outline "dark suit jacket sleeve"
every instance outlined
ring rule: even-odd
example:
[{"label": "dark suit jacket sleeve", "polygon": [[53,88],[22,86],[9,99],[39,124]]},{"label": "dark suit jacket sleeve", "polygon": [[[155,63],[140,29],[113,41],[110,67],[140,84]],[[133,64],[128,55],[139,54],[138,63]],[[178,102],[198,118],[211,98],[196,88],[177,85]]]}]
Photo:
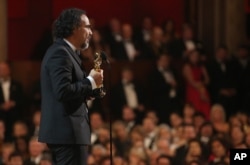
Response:
[{"label": "dark suit jacket sleeve", "polygon": [[[77,99],[83,99],[83,100],[91,94],[92,90],[91,85],[88,79],[83,77],[82,81],[77,81],[73,80],[73,76],[72,72],[74,71],[74,67],[69,55],[66,51],[62,49],[59,49],[54,52],[56,53],[52,55],[49,63],[47,63],[46,69],[47,69],[50,75],[49,75],[52,82],[53,93],[55,94],[56,98],[60,101],[67,101]],[[76,69],[75,72],[77,72]],[[80,72],[82,72],[81,69]]]}]

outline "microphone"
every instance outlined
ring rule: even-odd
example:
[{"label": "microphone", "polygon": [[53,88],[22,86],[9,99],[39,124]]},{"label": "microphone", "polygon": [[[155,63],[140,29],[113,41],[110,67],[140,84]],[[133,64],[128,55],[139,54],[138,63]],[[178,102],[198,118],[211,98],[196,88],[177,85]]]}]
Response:
[{"label": "microphone", "polygon": [[103,62],[108,63],[106,64],[110,64],[110,63],[105,52],[103,51],[101,51],[100,54]]}]

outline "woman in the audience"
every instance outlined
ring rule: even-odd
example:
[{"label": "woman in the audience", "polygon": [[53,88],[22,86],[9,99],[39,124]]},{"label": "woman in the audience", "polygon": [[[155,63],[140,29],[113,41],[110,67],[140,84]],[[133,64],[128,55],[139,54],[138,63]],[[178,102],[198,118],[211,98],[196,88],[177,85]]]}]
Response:
[{"label": "woman in the audience", "polygon": [[210,120],[214,128],[217,133],[228,133],[229,129],[229,125],[226,121],[226,117],[224,107],[220,104],[215,104],[211,107]]},{"label": "woman in the audience", "polygon": [[196,110],[200,111],[201,112],[205,115],[206,119],[209,119],[210,101],[210,97],[207,88],[208,83],[209,85],[209,79],[206,68],[205,67],[203,63],[202,65],[200,58],[200,54],[198,51],[194,50],[189,53],[187,57],[187,61],[185,65],[184,63],[183,70],[183,74],[184,78],[186,81],[186,102],[192,104]]}]

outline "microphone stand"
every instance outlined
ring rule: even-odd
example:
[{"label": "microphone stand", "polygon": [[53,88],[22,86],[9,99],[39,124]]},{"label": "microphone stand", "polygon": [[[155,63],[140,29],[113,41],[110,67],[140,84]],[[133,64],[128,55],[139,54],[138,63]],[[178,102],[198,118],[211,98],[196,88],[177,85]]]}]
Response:
[{"label": "microphone stand", "polygon": [[[113,153],[113,145],[112,130],[112,117],[111,108],[109,107],[108,109],[109,119],[110,135],[110,157],[111,165],[113,165],[113,157],[112,159]],[[110,103],[111,93],[111,65],[112,64],[108,63],[108,86],[109,90],[108,92],[109,100],[108,100]]]},{"label": "microphone stand", "polygon": [[[108,93],[107,93],[109,97],[110,100],[111,96],[110,98],[111,94],[111,65],[105,53],[106,52],[101,52],[100,54],[103,60],[106,64],[108,72]],[[113,146],[112,131],[112,120],[111,109],[109,106],[108,110],[109,118],[110,136],[110,141],[109,139],[110,145],[110,160],[111,165],[113,165],[113,157],[112,159],[113,153]],[[110,101],[109,99],[108,101]]]}]

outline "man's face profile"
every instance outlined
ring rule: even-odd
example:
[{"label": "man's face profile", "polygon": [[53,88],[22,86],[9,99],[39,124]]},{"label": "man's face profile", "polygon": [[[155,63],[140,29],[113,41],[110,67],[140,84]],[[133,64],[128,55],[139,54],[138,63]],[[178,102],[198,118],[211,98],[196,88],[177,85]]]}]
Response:
[{"label": "man's face profile", "polygon": [[89,44],[92,34],[91,26],[89,20],[87,16],[83,14],[81,17],[81,25],[77,28],[75,30],[75,35],[78,39],[80,46],[81,49],[87,49],[89,45]]}]

